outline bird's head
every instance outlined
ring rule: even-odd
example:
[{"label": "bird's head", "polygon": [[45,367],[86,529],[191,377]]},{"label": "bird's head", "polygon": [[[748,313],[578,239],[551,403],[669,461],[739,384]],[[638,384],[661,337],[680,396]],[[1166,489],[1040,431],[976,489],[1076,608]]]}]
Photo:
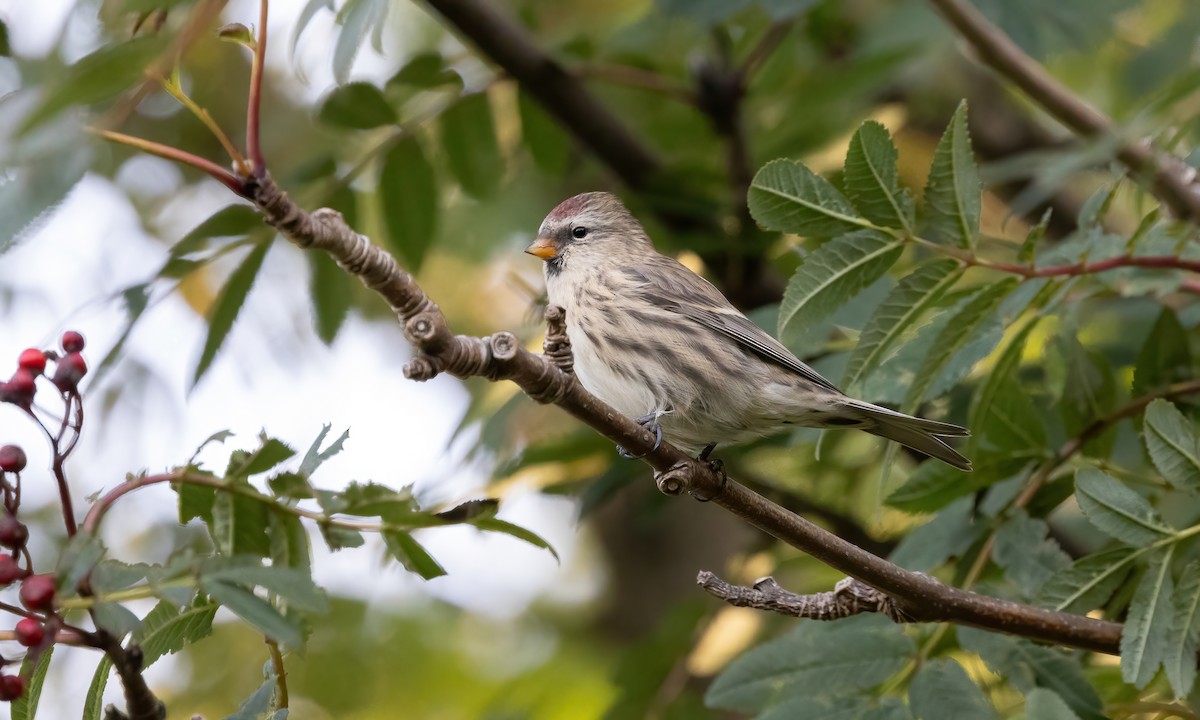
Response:
[{"label": "bird's head", "polygon": [[548,214],[539,229],[537,239],[524,251],[545,261],[548,274],[557,274],[575,257],[587,262],[603,258],[612,262],[654,250],[643,228],[615,195],[603,192],[592,192],[574,196],[562,202]]}]

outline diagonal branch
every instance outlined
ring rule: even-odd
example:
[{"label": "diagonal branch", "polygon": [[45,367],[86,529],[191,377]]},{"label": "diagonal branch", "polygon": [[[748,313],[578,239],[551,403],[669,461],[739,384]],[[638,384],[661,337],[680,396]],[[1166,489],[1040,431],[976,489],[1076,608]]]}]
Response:
[{"label": "diagonal branch", "polygon": [[726,477],[720,467],[692,458],[666,442],[654,450],[655,436],[586,391],[567,367],[561,311],[551,313],[547,344],[555,356],[536,355],[524,349],[511,333],[503,332],[484,338],[452,334],[440,309],[392,257],[349,227],[338,213],[327,209],[309,213],[297,205],[267,175],[248,181],[247,193],[269,222],[298,247],[326,251],[345,269],[381,295],[396,312],[419,353],[404,369],[406,377],[425,381],[443,372],[459,377],[481,376],[493,380],[510,379],[537,402],[555,404],[635,454],[645,453],[644,460],[656,470],[658,487],[667,494],[687,494],[719,505],[753,525],[889,596],[898,615],[924,621],[950,621],[1110,654],[1118,654],[1122,625],[988,597],[953,588],[931,577],[903,569],[844,540]]},{"label": "diagonal branch", "polygon": [[[943,17],[972,47],[982,62],[1025,92],[1033,101],[1074,132],[1086,137],[1111,137],[1119,132],[1113,120],[1089,104],[1052,76],[999,28],[964,0],[929,0]],[[1148,139],[1121,143],[1116,156],[1136,176],[1146,181],[1161,201],[1178,217],[1200,224],[1200,185],[1196,182],[1197,172],[1176,156],[1155,150]]]}]

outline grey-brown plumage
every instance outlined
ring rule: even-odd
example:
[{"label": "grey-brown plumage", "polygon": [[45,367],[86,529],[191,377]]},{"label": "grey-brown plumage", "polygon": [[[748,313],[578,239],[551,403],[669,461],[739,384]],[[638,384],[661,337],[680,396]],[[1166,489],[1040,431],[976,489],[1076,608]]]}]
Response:
[{"label": "grey-brown plumage", "polygon": [[588,192],[565,200],[547,216],[528,252],[543,259],[549,302],[564,307],[578,378],[589,391],[631,418],[655,413],[669,442],[694,452],[711,443],[740,442],[770,434],[788,426],[856,428],[898,442],[966,471],[971,462],[940,439],[969,434],[958,426],[910,416],[847,397],[732,306],[715,287],[672,258],[657,253],[644,230],[613,194]]}]

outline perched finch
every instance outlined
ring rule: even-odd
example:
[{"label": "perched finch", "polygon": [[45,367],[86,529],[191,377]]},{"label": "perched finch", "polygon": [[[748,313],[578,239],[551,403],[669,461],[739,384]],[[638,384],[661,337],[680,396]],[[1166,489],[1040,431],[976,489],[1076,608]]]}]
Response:
[{"label": "perched finch", "polygon": [[525,251],[543,260],[549,303],[564,307],[576,374],[584,387],[614,408],[665,435],[675,446],[693,452],[716,443],[739,442],[767,435],[789,426],[859,429],[902,444],[968,472],[972,463],[940,438],[969,435],[963,427],[906,415],[846,396],[737,310],[715,287],[672,258],[657,253],[644,229],[615,196],[597,191],[571,197],[554,208],[540,226],[538,237]]}]

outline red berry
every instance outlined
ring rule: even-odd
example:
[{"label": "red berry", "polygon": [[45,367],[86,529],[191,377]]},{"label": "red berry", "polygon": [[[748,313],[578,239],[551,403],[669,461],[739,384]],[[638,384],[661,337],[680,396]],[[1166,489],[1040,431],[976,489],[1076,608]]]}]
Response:
[{"label": "red berry", "polygon": [[0,448],[0,471],[16,473],[20,472],[26,467],[27,461],[25,453],[19,446],[13,445],[6,445]]},{"label": "red berry", "polygon": [[19,593],[20,600],[28,609],[38,611],[52,611],[56,591],[54,577],[46,574],[27,576],[22,582]]},{"label": "red berry", "polygon": [[28,530],[24,523],[20,522],[16,517],[11,514],[7,513],[0,517],[0,545],[9,548],[23,547],[28,538]]},{"label": "red berry", "polygon": [[45,638],[46,633],[43,624],[38,620],[34,618],[24,618],[17,623],[15,630],[15,634],[18,642],[25,647],[34,647],[40,645]]},{"label": "red berry", "polygon": [[0,700],[7,701],[17,700],[24,694],[25,688],[24,680],[18,675],[0,675]]},{"label": "red berry", "polygon": [[12,396],[21,397],[27,396],[31,399],[36,390],[35,375],[25,368],[19,368],[13,375],[7,384],[8,393]]},{"label": "red berry", "polygon": [[15,558],[8,555],[0,555],[0,587],[9,585],[16,580],[24,576],[24,572]]},{"label": "red berry", "polygon": [[53,382],[61,391],[66,392],[76,389],[79,382],[87,372],[87,367],[84,358],[77,352],[71,352],[57,361]]},{"label": "red berry", "polygon": [[34,348],[23,350],[19,357],[18,362],[19,367],[26,370],[35,375],[39,375],[45,370],[46,364],[46,357],[44,352]]},{"label": "red berry", "polygon": [[85,341],[83,336],[79,333],[75,331],[65,331],[61,338],[61,344],[64,350],[69,353],[77,353],[83,350],[85,346]]}]

